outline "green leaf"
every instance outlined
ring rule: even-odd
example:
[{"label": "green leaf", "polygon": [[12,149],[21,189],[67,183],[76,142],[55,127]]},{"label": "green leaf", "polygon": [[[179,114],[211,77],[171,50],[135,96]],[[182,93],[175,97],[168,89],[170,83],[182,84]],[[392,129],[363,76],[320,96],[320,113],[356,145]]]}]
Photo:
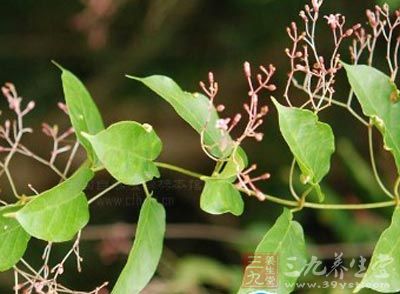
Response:
[{"label": "green leaf", "polygon": [[219,158],[228,157],[231,153],[234,147],[234,142],[228,133],[217,128],[216,123],[219,118],[218,114],[214,106],[210,105],[209,99],[203,95],[198,93],[193,94],[183,91],[173,80],[168,77],[159,75],[148,76],[150,77],[141,78],[130,76],[126,77],[140,81],[164,99],[174,108],[178,115],[193,127],[199,134],[204,130],[204,142],[213,155]]},{"label": "green leaf", "polygon": [[22,206],[9,206],[0,208],[0,272],[5,271],[13,267],[22,257],[26,251],[27,245],[30,239],[30,235],[22,228],[15,218],[5,217],[4,214],[15,213]]},{"label": "green leaf", "polygon": [[398,207],[394,212],[392,219],[391,225],[383,232],[376,245],[368,268],[363,278],[354,291],[357,292],[363,288],[369,288],[381,292],[388,293],[392,293],[400,291],[400,253],[399,249],[400,243],[400,210]]},{"label": "green leaf", "polygon": [[118,279],[116,284],[112,290],[112,294],[133,294],[138,293],[148,284],[155,272],[162,252],[166,224],[165,221],[165,211],[163,206],[155,199],[150,197],[146,197],[140,212],[134,243],[125,266]]},{"label": "green leaf", "polygon": [[261,256],[265,254],[276,256],[278,265],[276,271],[278,281],[277,282],[277,287],[279,288],[270,289],[266,287],[262,289],[255,289],[251,287],[246,287],[249,280],[245,276],[251,273],[252,268],[256,265],[256,261],[247,266],[244,275],[242,286],[239,290],[240,294],[249,293],[258,290],[270,290],[274,293],[284,294],[292,292],[295,286],[295,283],[305,267],[307,263],[307,255],[303,231],[301,225],[297,222],[292,220],[293,216],[291,211],[285,208],[282,214],[270,230],[266,234],[255,250],[254,256]]},{"label": "green leaf", "polygon": [[104,129],[104,125],[101,116],[97,107],[92,99],[90,94],[83,84],[73,73],[56,64],[62,71],[61,80],[62,78],[63,89],[71,123],[75,131],[76,136],[81,145],[85,148],[89,158],[93,163],[94,166],[98,166],[97,160],[90,144],[81,134],[83,132],[94,135]]},{"label": "green leaf", "polygon": [[105,130],[93,136],[84,133],[84,135],[92,145],[98,157],[104,166],[110,173],[115,178],[119,181],[127,185],[137,185],[148,181],[155,177],[159,177],[159,172],[156,166],[152,161],[158,157],[162,148],[162,144],[160,139],[150,125],[146,124],[142,125],[136,122],[130,121],[122,121],[112,125]]},{"label": "green leaf", "polygon": [[21,225],[28,233],[36,238],[52,242],[64,242],[72,239],[76,233],[88,223],[89,215],[88,203],[85,194],[82,192],[95,174],[86,165],[84,165],[79,169],[68,179],[56,186],[38,195],[32,200],[27,203],[23,208],[16,213],[16,218]]},{"label": "green leaf", "polygon": [[213,214],[221,214],[229,212],[237,216],[242,214],[244,209],[244,203],[239,191],[235,188],[233,184],[226,180],[213,178],[205,179],[205,185],[202,192],[200,200],[200,205],[201,209],[208,213]]},{"label": "green leaf", "polygon": [[274,99],[272,99],[278,111],[280,131],[294,156],[297,163],[302,173],[302,182],[313,186],[318,194],[320,202],[324,200],[324,196],[320,188],[319,184],[322,179],[328,172],[330,168],[330,160],[335,148],[334,143],[334,136],[331,127],[325,123],[319,122],[316,114],[308,110],[291,107],[286,107],[280,104]]},{"label": "green leaf", "polygon": [[231,181],[235,180],[237,174],[244,170],[248,164],[248,159],[246,153],[240,146],[234,150],[228,159],[223,169],[219,175],[217,175],[218,178],[223,179],[227,179]]},{"label": "green leaf", "polygon": [[398,91],[394,83],[390,81],[389,77],[383,73],[372,67],[364,65],[348,65],[344,64],[350,84],[355,93],[357,98],[361,105],[363,113],[372,119],[372,121],[382,134],[383,136],[385,148],[389,150],[394,156],[398,172],[400,173],[400,103],[397,103],[399,96]]}]

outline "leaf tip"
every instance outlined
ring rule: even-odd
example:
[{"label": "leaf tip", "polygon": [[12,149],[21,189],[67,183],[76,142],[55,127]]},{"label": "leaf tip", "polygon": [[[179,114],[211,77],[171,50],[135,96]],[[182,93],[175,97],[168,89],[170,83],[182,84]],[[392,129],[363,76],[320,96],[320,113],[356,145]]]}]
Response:
[{"label": "leaf tip", "polygon": [[66,70],[59,64],[59,63],[54,60],[51,60],[52,65],[53,64],[62,71]]},{"label": "leaf tip", "polygon": [[351,68],[355,66],[356,65],[353,65],[346,63],[342,61],[340,61],[340,63],[343,67],[345,70],[346,71],[350,70]]},{"label": "leaf tip", "polygon": [[125,77],[129,79],[132,79],[137,81],[141,81],[142,79],[143,78],[139,78],[139,77],[127,74],[125,74]]},{"label": "leaf tip", "polygon": [[274,96],[271,96],[271,100],[275,105],[278,104],[279,104]]},{"label": "leaf tip", "polygon": [[271,100],[275,106],[277,110],[278,110],[283,107],[283,105],[279,103],[275,97],[271,96]]}]

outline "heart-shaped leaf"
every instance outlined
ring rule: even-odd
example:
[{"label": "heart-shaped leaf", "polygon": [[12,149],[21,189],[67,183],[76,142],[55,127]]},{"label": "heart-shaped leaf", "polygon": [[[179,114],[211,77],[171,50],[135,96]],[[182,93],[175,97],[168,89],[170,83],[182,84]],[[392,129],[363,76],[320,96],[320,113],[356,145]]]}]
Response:
[{"label": "heart-shaped leaf", "polygon": [[[266,234],[256,248],[254,255],[254,260],[246,267],[242,284],[239,293],[243,294],[248,293],[255,293],[262,290],[271,293],[278,293],[280,294],[291,293],[295,287],[295,283],[307,264],[307,256],[303,230],[301,226],[298,222],[292,220],[293,218],[291,211],[285,208],[282,214]],[[277,262],[277,264],[271,264],[271,268],[276,271],[274,276],[277,280],[272,289],[268,287],[264,279],[265,284],[262,288],[258,288],[254,281],[251,278],[252,273],[258,273],[262,275],[258,282],[262,282],[262,278],[268,272],[266,267],[260,269],[256,268],[264,264],[267,255],[271,258],[272,262]]]},{"label": "heart-shaped leaf", "polygon": [[319,184],[322,179],[328,172],[330,168],[330,159],[335,149],[334,142],[334,136],[331,127],[325,123],[319,122],[316,114],[308,110],[291,107],[286,107],[280,104],[274,99],[272,99],[278,111],[280,131],[294,156],[297,163],[302,173],[302,183],[313,185],[321,201],[323,201],[324,196],[320,188]]},{"label": "heart-shaped leaf", "polygon": [[369,288],[379,292],[388,293],[394,293],[400,291],[400,254],[399,250],[400,242],[400,210],[398,207],[394,212],[392,219],[391,225],[383,232],[376,245],[368,268],[361,282],[359,283],[354,292],[358,292],[363,288]]},{"label": "heart-shaped leaf", "polygon": [[7,217],[3,216],[6,214],[14,213],[19,210],[22,206],[9,206],[0,208],[0,272],[5,271],[13,267],[22,257],[26,251],[27,245],[30,239],[30,235],[22,228],[15,218]]},{"label": "heart-shaped leaf", "polygon": [[229,134],[225,131],[223,131],[216,126],[219,116],[214,106],[210,104],[210,100],[202,94],[196,93],[194,94],[183,91],[173,80],[168,77],[159,75],[148,76],[150,77],[141,78],[130,76],[126,77],[140,81],[169,103],[174,108],[178,115],[193,127],[199,134],[204,131],[204,142],[212,154],[218,158],[227,157],[230,155],[234,147],[234,143]]},{"label": "heart-shaped leaf", "polygon": [[133,294],[139,293],[149,282],[156,271],[162,251],[166,224],[164,207],[153,198],[147,197],[144,202],[140,212],[138,224],[134,242],[126,264],[118,279],[116,284],[112,290],[112,294],[124,294],[128,293]]},{"label": "heart-shaped leaf", "polygon": [[205,179],[205,185],[202,192],[200,200],[200,205],[201,209],[208,213],[213,214],[221,214],[229,212],[237,216],[242,214],[244,209],[244,203],[239,191],[235,188],[233,184],[227,180],[212,178],[208,178],[210,179]]},{"label": "heart-shaped leaf", "polygon": [[371,118],[373,123],[379,130],[382,133],[386,149],[390,150],[395,159],[398,172],[400,173],[400,103],[397,103],[399,99],[399,93],[394,83],[390,81],[389,77],[383,73],[372,67],[364,65],[348,65],[344,64],[350,84],[357,98],[361,105],[363,113],[367,116]]},{"label": "heart-shaped leaf", "polygon": [[68,179],[56,186],[38,195],[32,200],[27,203],[23,208],[16,212],[16,218],[21,225],[28,233],[36,238],[52,242],[64,242],[72,239],[76,233],[88,223],[89,215],[88,203],[85,194],[82,192],[94,175],[91,169],[85,164],[80,168]]},{"label": "heart-shaped leaf", "polygon": [[141,124],[131,121],[123,121],[114,124],[103,131],[94,136],[86,134],[84,135],[92,145],[98,157],[104,166],[110,173],[115,178],[119,181],[127,185],[137,185],[148,181],[155,177],[159,177],[159,171],[153,162],[160,154],[162,147],[161,141],[151,126],[147,124]]},{"label": "heart-shaped leaf", "polygon": [[102,119],[98,109],[91,97],[88,91],[81,81],[73,74],[69,71],[58,65],[57,66],[63,71],[61,76],[66,104],[67,104],[69,116],[76,135],[78,140],[87,152],[89,158],[93,163],[95,167],[99,164],[90,144],[81,134],[83,132],[94,135],[104,129],[104,127]]}]

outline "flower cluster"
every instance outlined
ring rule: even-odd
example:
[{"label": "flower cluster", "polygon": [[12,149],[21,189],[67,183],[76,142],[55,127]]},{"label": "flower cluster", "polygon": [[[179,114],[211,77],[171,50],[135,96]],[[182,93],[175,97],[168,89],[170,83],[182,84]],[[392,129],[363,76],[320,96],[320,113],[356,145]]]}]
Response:
[{"label": "flower cluster", "polygon": [[[235,143],[235,150],[239,147],[246,138],[253,138],[257,141],[263,140],[263,133],[258,130],[263,123],[263,118],[268,112],[268,105],[260,103],[259,95],[262,90],[272,91],[276,91],[276,85],[271,83],[271,79],[275,73],[276,69],[272,64],[267,67],[259,66],[260,72],[253,78],[251,67],[249,62],[245,62],[243,66],[243,70],[249,89],[247,95],[248,102],[243,104],[247,119],[244,128],[234,141]],[[252,178],[249,174],[257,168],[255,164],[242,172],[239,161],[236,156],[232,155],[233,160],[236,164],[237,168],[237,177],[238,181],[237,186],[247,192],[255,191],[257,196],[260,200],[264,200],[265,196],[257,189],[254,183],[261,180],[267,180],[270,176],[269,172]],[[218,83],[215,81],[213,72],[209,72],[208,77],[208,87],[204,82],[200,81],[200,86],[205,94],[208,96],[210,105],[209,114],[214,107],[221,114],[225,109],[225,105],[221,104],[215,105],[215,98],[218,92]],[[215,123],[215,127],[225,134],[231,134],[232,130],[236,128],[244,116],[240,113],[236,113],[233,117],[220,118]],[[220,160],[211,156],[209,156],[216,161]]]},{"label": "flower cluster", "polygon": [[[393,19],[387,5],[375,6],[374,12],[368,9],[366,13],[371,33],[359,23],[347,26],[345,16],[338,13],[332,13],[321,17],[321,7],[324,0],[311,0],[309,5],[305,5],[299,14],[301,21],[301,28],[293,21],[287,29],[287,33],[292,43],[291,47],[284,50],[290,62],[290,69],[283,95],[289,106],[293,106],[292,96],[297,95],[299,90],[307,97],[299,106],[303,108],[308,107],[317,113],[334,104],[347,108],[363,125],[369,124],[354,111],[351,105],[354,92],[350,91],[346,103],[334,100],[336,77],[342,66],[340,52],[346,40],[350,41],[349,49],[353,64],[359,63],[364,52],[368,53],[367,64],[372,65],[377,41],[381,36],[386,41],[386,58],[392,81],[396,80],[398,69],[398,58],[400,43],[400,37],[395,37],[396,30],[400,25],[400,9],[395,11]],[[263,140],[263,134],[259,129],[263,122],[263,118],[268,112],[268,106],[260,103],[259,94],[261,90],[276,91],[276,86],[270,81],[276,69],[271,65],[267,67],[259,66],[260,72],[254,78],[249,62],[244,62],[244,74],[249,86],[248,101],[243,105],[247,119],[244,130],[235,140],[238,147],[246,138],[253,138],[258,141]],[[247,192],[252,191],[261,200],[265,199],[263,195],[254,185],[255,181],[267,179],[271,176],[267,173],[257,177],[252,177],[248,175],[256,169],[256,164],[244,171],[239,170],[240,165],[237,161],[238,170],[237,176],[239,188]],[[317,25],[321,20],[325,20],[325,24],[332,35],[332,51],[328,54],[322,54],[317,45]],[[218,93],[218,84],[215,80],[214,75],[211,71],[208,76],[208,85],[200,81],[200,86],[209,99],[210,103],[210,113],[213,106],[221,114],[226,108],[223,104],[215,105],[215,99]],[[224,117],[217,120],[214,126],[224,134],[230,134],[237,127],[244,117],[240,112],[231,117]],[[209,156],[216,161],[220,159]]]},{"label": "flower cluster", "polygon": [[289,57],[290,63],[290,69],[284,95],[289,105],[292,105],[291,96],[290,92],[292,87],[300,89],[306,93],[307,99],[301,107],[311,106],[314,111],[318,112],[331,105],[334,92],[335,77],[338,71],[341,67],[339,50],[344,40],[356,34],[360,34],[361,25],[357,24],[345,29],[346,20],[344,16],[340,14],[331,14],[324,17],[333,35],[333,48],[332,53],[327,56],[323,56],[317,48],[316,31],[317,24],[320,19],[320,8],[323,2],[321,1],[313,1],[311,6],[307,5],[299,14],[304,26],[304,30],[299,30],[297,25],[294,21],[287,29],[288,35],[292,42],[292,47],[285,49],[285,53]]}]

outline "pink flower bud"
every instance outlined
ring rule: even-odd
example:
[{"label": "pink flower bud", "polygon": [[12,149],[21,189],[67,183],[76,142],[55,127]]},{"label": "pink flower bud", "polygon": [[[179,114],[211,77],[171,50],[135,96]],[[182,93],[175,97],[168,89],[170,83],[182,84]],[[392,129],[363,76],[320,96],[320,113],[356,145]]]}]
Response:
[{"label": "pink flower bud", "polygon": [[241,120],[242,116],[239,112],[238,114],[236,114],[233,120],[233,124],[234,122],[235,124],[239,122]]},{"label": "pink flower bud", "polygon": [[317,0],[312,0],[312,3],[314,11],[317,13],[319,12],[319,4]]},{"label": "pink flower bud", "polygon": [[299,52],[296,52],[295,56],[298,58],[300,58],[304,55],[303,54],[301,51],[297,51]]},{"label": "pink flower bud", "polygon": [[26,109],[25,109],[24,113],[26,113],[30,111],[35,107],[35,103],[34,101],[30,101],[27,105]]},{"label": "pink flower bud", "polygon": [[209,72],[208,74],[208,78],[211,85],[212,84],[214,83],[214,76],[212,72]]},{"label": "pink flower bud", "polygon": [[308,20],[304,11],[302,9],[299,14],[299,15],[304,21],[308,21]]},{"label": "pink flower bud", "polygon": [[387,3],[384,3],[383,5],[383,9],[386,13],[387,12],[389,11],[389,7]]},{"label": "pink flower bud", "polygon": [[371,26],[374,27],[378,26],[377,25],[376,17],[374,13],[370,10],[368,10],[367,9],[366,14]]},{"label": "pink flower bud", "polygon": [[218,105],[216,109],[218,112],[222,112],[225,108],[226,107],[222,104]]},{"label": "pink flower bud", "polygon": [[261,114],[265,115],[266,114],[268,113],[269,109],[270,108],[266,105],[262,107],[261,108]]},{"label": "pink flower bud", "polygon": [[345,32],[345,36],[349,37],[353,34],[354,30],[353,29],[349,29]]},{"label": "pink flower bud", "polygon": [[214,126],[218,129],[223,130],[225,131],[228,130],[228,125],[230,121],[230,118],[227,118],[223,119],[219,119],[216,121],[216,125]]},{"label": "pink flower bud", "polygon": [[216,82],[214,82],[212,86],[213,86],[213,89],[215,92],[218,91],[218,83]]},{"label": "pink flower bud", "polygon": [[61,102],[58,102],[57,104],[58,108],[64,112],[68,115],[68,108],[66,104]]},{"label": "pink flower bud", "polygon": [[270,178],[271,177],[270,173],[265,173],[259,177],[262,178],[260,179],[266,180]]},{"label": "pink flower bud", "polygon": [[2,87],[1,88],[3,95],[7,97],[8,96],[10,92],[8,88],[4,86]]},{"label": "pink flower bud", "polygon": [[244,72],[246,77],[249,78],[251,77],[251,72],[250,63],[246,61],[244,64]]},{"label": "pink flower bud", "polygon": [[262,141],[264,135],[262,134],[264,133],[257,133],[255,134],[255,138],[258,142]]},{"label": "pink flower bud", "polygon": [[262,75],[261,74],[257,74],[257,79],[260,84],[262,83]]}]

